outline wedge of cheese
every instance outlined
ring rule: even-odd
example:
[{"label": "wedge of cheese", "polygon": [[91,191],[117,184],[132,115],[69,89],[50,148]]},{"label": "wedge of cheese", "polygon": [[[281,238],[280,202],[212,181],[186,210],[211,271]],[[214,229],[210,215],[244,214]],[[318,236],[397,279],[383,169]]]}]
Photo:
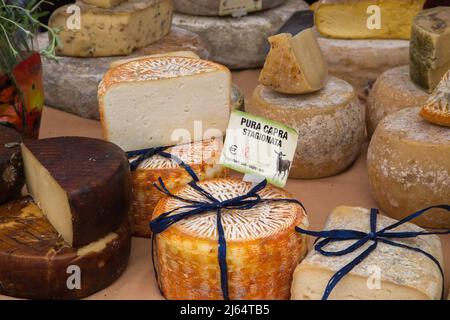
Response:
[{"label": "wedge of cheese", "polygon": [[84,3],[92,5],[97,7],[104,8],[112,8],[117,6],[129,0],[82,0]]},{"label": "wedge of cheese", "polygon": [[275,91],[288,94],[299,94],[311,92],[319,90],[324,87],[328,74],[327,65],[320,48],[314,35],[312,29],[306,29],[293,37],[289,34],[285,33],[270,37],[271,49],[267,57],[259,78],[260,83],[270,87]]},{"label": "wedge of cheese", "polygon": [[171,0],[130,0],[111,9],[99,8],[80,1],[74,3],[80,12],[77,17],[72,5],[63,6],[54,11],[49,21],[49,27],[60,29],[59,36],[61,42],[56,51],[58,55],[64,56],[87,57],[99,57],[123,55],[129,55],[136,49],[141,49],[162,38],[170,32],[173,8]]},{"label": "wedge of cheese", "polygon": [[[436,300],[441,298],[443,280],[438,267],[432,260],[417,252],[379,242],[376,249],[337,284],[329,298],[333,300],[417,300],[427,299]],[[317,300],[321,299],[327,285],[333,275],[342,268],[353,260],[374,242],[370,242],[352,253],[336,257],[324,256],[313,249],[296,269],[292,286],[292,300]],[[370,232],[370,211],[364,208],[340,206],[334,209],[328,219],[325,229],[345,229]],[[390,239],[398,243],[404,244],[421,249],[435,257],[443,265],[443,254],[440,240],[436,235],[405,239]],[[339,251],[347,247],[356,241],[338,241],[326,246],[326,251]],[[391,231],[396,232],[415,232],[424,230],[410,223],[407,223]],[[377,222],[377,231],[397,221],[379,214]]]},{"label": "wedge of cheese", "polygon": [[108,71],[100,85],[98,94],[100,115],[105,138],[115,143],[127,151],[192,142],[223,135],[227,127],[231,108],[231,73],[226,67],[209,61],[182,57],[161,57],[137,60],[121,65]]},{"label": "wedge of cheese", "polygon": [[77,137],[60,137],[39,140],[29,141],[22,145],[22,154],[24,163],[27,188],[35,201],[54,228],[70,246],[81,247],[99,239],[118,228],[127,216],[131,200],[130,174],[128,161],[123,151],[118,147],[111,143],[101,140]]},{"label": "wedge of cheese", "polygon": [[450,126],[450,69],[444,76],[441,81],[435,89],[433,93],[423,107],[420,114],[425,119],[432,123],[438,124],[439,125]]},{"label": "wedge of cheese", "polygon": [[315,11],[315,24],[319,32],[323,35],[331,38],[352,39],[409,39],[411,32],[411,25],[413,19],[422,9],[426,0],[379,0],[375,1],[367,0],[322,0],[317,7]]}]

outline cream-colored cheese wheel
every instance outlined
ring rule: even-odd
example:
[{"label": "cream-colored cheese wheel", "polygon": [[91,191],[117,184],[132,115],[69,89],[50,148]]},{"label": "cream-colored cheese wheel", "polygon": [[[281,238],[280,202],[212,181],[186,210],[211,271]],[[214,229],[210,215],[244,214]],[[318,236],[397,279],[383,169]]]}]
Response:
[{"label": "cream-colored cheese wheel", "polygon": [[379,122],[388,115],[394,113],[403,108],[416,107],[423,105],[426,101],[428,97],[428,93],[411,81],[409,73],[409,66],[405,65],[391,69],[385,72],[378,78],[369,94],[367,102],[367,128],[369,136],[373,134]]},{"label": "cream-colored cheese wheel", "polygon": [[[295,231],[295,226],[308,228],[308,220],[305,212],[299,204],[285,202],[264,202],[248,210],[222,209],[222,223],[227,244],[226,257],[228,272],[228,286],[230,299],[289,299],[293,271],[307,251],[306,237]],[[160,288],[167,299],[223,299],[218,254],[217,212],[209,212],[177,222],[156,236],[155,259]],[[252,188],[252,184],[236,179],[214,179],[198,183],[201,187],[218,199],[225,200],[246,194]],[[158,204],[154,212],[153,219],[164,213],[189,203],[165,196]],[[292,198],[289,194],[281,189],[268,185],[258,193],[263,199]],[[205,201],[204,197],[188,185],[175,191],[175,195],[192,200]]]},{"label": "cream-colored cheese wheel", "polygon": [[299,134],[298,144],[290,173],[290,178],[319,178],[334,175],[344,170],[353,162],[360,152],[361,145],[365,138],[365,131],[364,108],[360,103],[351,85],[342,80],[331,76],[324,89],[314,93],[302,95],[287,95],[276,92],[260,84],[255,90],[252,98],[245,111],[285,124],[295,129]]},{"label": "cream-colored cheese wheel", "polygon": [[[386,213],[398,219],[402,218],[414,212],[432,205],[450,204],[450,128],[430,124],[419,116],[420,108],[407,108],[385,118],[378,126],[372,138],[368,153],[368,166],[370,182],[374,196],[380,208]],[[450,228],[450,214],[442,209],[433,209],[430,213],[415,220],[421,226],[433,228]]]}]

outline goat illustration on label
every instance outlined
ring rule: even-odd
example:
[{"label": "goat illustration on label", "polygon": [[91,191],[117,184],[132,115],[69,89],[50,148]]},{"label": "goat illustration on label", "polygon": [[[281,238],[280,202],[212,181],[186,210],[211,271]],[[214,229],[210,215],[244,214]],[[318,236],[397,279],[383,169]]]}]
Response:
[{"label": "goat illustration on label", "polygon": [[285,125],[274,121],[237,110],[231,114],[220,162],[224,166],[242,173],[268,179],[269,183],[273,184],[279,187],[283,187],[287,181],[297,145],[298,134],[296,130]]}]

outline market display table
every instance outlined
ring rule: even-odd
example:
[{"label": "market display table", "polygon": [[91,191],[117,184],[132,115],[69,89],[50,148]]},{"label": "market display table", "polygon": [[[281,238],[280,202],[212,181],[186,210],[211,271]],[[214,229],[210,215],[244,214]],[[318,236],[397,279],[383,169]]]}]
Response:
[{"label": "market display table", "polygon": [[[297,199],[303,202],[309,213],[310,228],[314,230],[321,230],[328,215],[334,208],[341,205],[358,206],[369,208],[377,206],[370,193],[366,164],[367,142],[359,157],[351,167],[343,173],[332,177],[314,180],[296,180],[290,179],[285,187]],[[150,251],[151,240],[141,238],[134,238],[129,264],[127,270],[112,286],[93,295],[87,299],[163,299],[158,289],[153,270]],[[102,138],[102,130],[99,122],[82,118],[50,108],[44,108],[40,137],[42,138],[67,135],[73,135]],[[241,87],[245,93],[248,100],[257,83],[258,70],[248,70],[233,73],[233,81]],[[442,236],[442,240],[445,257],[446,288],[450,287],[450,236]],[[0,296],[0,299],[10,299],[10,297]],[[312,239],[308,242],[312,245]]]}]

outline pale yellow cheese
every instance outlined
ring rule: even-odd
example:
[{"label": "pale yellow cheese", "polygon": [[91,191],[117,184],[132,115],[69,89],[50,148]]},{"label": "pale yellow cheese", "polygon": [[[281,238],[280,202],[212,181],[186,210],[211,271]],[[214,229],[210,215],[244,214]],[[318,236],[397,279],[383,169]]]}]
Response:
[{"label": "pale yellow cheese", "polygon": [[271,45],[271,49],[267,57],[259,78],[260,83],[270,87],[275,91],[288,94],[299,94],[311,92],[319,90],[324,87],[328,74],[327,65],[313,32],[312,29],[305,29],[294,37],[287,33],[278,34],[269,38]]},{"label": "pale yellow cheese", "polygon": [[127,0],[82,0],[84,3],[92,5],[97,7],[104,8],[112,8],[117,6],[124,2],[129,1]]}]

